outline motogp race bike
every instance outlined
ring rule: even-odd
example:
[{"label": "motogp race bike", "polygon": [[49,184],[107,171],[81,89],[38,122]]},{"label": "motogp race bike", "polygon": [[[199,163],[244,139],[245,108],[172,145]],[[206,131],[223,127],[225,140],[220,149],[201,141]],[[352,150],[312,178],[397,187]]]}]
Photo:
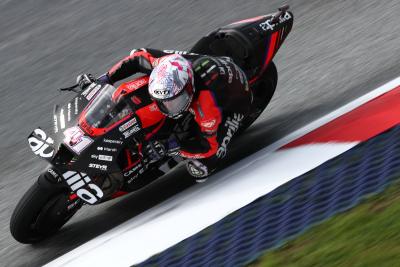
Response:
[{"label": "motogp race bike", "polygon": [[[157,179],[183,160],[179,157],[166,156],[157,161],[151,160],[141,153],[144,142],[150,138],[166,138],[172,131],[180,138],[190,135],[192,119],[189,115],[177,121],[166,118],[159,110],[157,106],[149,97],[147,91],[149,76],[141,76],[131,81],[123,83],[116,88],[112,86],[93,83],[84,90],[74,91],[76,85],[67,89],[77,93],[71,100],[60,106],[55,106],[53,116],[53,127],[50,131],[37,128],[27,138],[33,153],[50,163],[38,179],[24,195],[15,208],[10,221],[10,229],[14,238],[21,243],[32,243],[40,241],[56,232],[85,204],[95,205],[140,189]],[[241,121],[243,129],[247,128],[258,118],[272,98],[277,84],[277,70],[272,59],[291,30],[293,23],[293,14],[288,11],[289,6],[284,6],[274,13],[235,22],[212,32],[198,41],[189,51],[163,51],[167,53],[188,54],[199,54],[229,57],[246,73],[254,99],[249,116]],[[148,117],[149,112],[154,115]]]}]

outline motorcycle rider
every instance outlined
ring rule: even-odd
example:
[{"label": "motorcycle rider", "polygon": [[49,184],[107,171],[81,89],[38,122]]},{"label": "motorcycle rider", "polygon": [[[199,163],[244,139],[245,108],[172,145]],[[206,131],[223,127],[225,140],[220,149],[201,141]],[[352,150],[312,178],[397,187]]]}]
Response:
[{"label": "motorcycle rider", "polygon": [[[186,164],[188,172],[199,182],[205,181],[210,174],[215,170],[219,161],[224,158],[232,138],[239,130],[243,121],[246,117],[252,101],[252,96],[246,76],[242,70],[229,58],[192,54],[169,54],[159,50],[142,48],[142,49],[133,50],[129,56],[121,60],[106,73],[98,78],[98,82],[113,84],[139,72],[150,75],[148,88],[150,97],[154,100],[162,113],[173,119],[179,119],[190,111],[196,124],[195,135],[185,140],[178,140],[170,137],[166,142],[155,141],[149,142],[145,149],[147,154],[150,158],[158,159],[166,155],[179,155],[187,160]],[[77,81],[82,86],[90,81],[89,75],[79,75]]]}]

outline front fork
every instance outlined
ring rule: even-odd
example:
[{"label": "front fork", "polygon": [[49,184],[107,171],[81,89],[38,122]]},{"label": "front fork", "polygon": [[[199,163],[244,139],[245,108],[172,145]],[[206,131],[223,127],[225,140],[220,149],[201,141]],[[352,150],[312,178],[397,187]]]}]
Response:
[{"label": "front fork", "polygon": [[78,209],[85,203],[74,193],[70,189],[64,181],[60,173],[57,169],[50,165],[40,175],[38,179],[39,185],[49,191],[53,191],[55,194],[60,193],[64,193],[68,199],[66,204],[68,212],[74,209]]},{"label": "front fork", "polygon": [[[67,170],[64,171],[57,169],[53,166],[49,166],[39,177],[39,184],[43,184],[44,186],[51,187],[51,190],[58,191],[63,191],[67,194],[70,201],[75,204],[72,206],[76,206],[78,201],[80,199],[89,204],[97,204],[103,201],[104,192],[97,184],[94,180],[85,173]],[[100,187],[103,185],[105,179],[102,179]]]}]

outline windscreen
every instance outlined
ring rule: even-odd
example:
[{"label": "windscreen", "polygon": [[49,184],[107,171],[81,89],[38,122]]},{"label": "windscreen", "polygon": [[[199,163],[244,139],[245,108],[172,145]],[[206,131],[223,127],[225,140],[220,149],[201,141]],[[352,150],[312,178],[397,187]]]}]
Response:
[{"label": "windscreen", "polygon": [[125,102],[123,98],[115,99],[114,100],[112,96],[116,89],[116,88],[110,85],[105,85],[97,95],[93,101],[90,105],[86,113],[86,121],[91,127],[96,128],[108,128],[133,112],[130,106]]}]

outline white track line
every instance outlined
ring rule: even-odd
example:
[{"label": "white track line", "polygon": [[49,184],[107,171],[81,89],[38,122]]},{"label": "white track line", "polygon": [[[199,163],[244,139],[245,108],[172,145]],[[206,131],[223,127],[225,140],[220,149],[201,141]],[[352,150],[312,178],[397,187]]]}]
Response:
[{"label": "white track line", "polygon": [[258,198],[268,193],[292,179],[310,170],[355,146],[358,142],[334,144],[315,144],[277,151],[282,146],[306,134],[388,91],[400,85],[400,77],[359,98],[277,141],[263,149],[216,174],[206,183],[194,186],[103,234],[86,243],[46,265],[47,266],[130,266],[141,262],[207,227]]}]

